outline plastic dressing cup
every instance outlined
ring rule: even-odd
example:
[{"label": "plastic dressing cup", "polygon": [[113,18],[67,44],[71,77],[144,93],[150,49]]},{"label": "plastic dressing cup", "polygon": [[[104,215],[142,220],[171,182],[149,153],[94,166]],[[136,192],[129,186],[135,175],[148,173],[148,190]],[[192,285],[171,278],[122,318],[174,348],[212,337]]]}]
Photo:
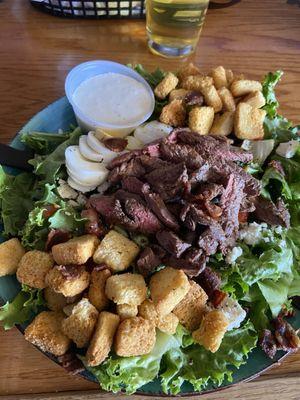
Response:
[{"label": "plastic dressing cup", "polygon": [[[149,118],[153,112],[155,104],[154,94],[151,88],[144,78],[132,69],[116,62],[101,60],[95,60],[82,63],[73,68],[67,75],[65,83],[65,92],[68,99],[73,108],[78,125],[85,131],[100,129],[114,136],[123,137],[127,135]],[[150,102],[150,106],[143,117],[138,120],[134,121],[129,125],[115,124],[110,124],[102,121],[98,121],[91,119],[85,115],[79,107],[75,103],[73,99],[74,93],[81,83],[97,75],[105,74],[106,73],[116,73],[130,77],[141,83],[146,89],[149,95]]]}]

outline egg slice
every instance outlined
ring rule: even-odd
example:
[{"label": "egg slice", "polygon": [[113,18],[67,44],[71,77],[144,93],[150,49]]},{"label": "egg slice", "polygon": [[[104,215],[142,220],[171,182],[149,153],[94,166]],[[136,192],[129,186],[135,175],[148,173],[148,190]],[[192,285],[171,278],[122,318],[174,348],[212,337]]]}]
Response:
[{"label": "egg slice", "polygon": [[69,176],[67,182],[69,186],[78,191],[84,193],[90,192],[96,189],[95,188],[95,187],[90,186],[86,186],[79,184],[76,182]]},{"label": "egg slice", "polygon": [[68,173],[77,180],[84,185],[89,186],[97,186],[104,182],[108,175],[108,171],[103,164],[87,161],[81,154],[78,146],[69,146],[65,152],[66,165]]},{"label": "egg slice", "polygon": [[87,144],[96,152],[102,155],[104,164],[109,162],[119,155],[121,153],[111,151],[102,143],[98,140],[94,132],[90,131],[87,136]]},{"label": "egg slice", "polygon": [[145,144],[147,144],[159,139],[167,137],[171,132],[174,128],[168,125],[167,125],[155,120],[140,126],[134,130],[134,137],[138,139],[140,141]]},{"label": "egg slice", "polygon": [[103,157],[102,154],[95,151],[88,145],[87,141],[87,137],[86,135],[82,135],[79,139],[79,148],[81,155],[87,159],[88,160],[97,162],[101,162],[103,161]]}]

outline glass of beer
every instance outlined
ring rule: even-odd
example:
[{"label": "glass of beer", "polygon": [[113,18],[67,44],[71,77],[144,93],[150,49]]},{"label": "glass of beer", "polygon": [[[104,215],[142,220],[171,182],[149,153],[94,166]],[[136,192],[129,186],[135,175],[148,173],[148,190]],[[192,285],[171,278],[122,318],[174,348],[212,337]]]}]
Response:
[{"label": "glass of beer", "polygon": [[146,0],[146,26],[148,38],[148,44],[150,49],[153,53],[168,57],[185,57],[194,51],[198,41],[204,21],[207,9],[209,4],[209,0]]}]

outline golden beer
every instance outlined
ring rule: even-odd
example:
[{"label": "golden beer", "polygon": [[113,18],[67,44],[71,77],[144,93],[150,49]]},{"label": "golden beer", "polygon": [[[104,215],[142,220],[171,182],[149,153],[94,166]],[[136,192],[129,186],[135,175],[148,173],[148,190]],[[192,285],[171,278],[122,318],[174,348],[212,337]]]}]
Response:
[{"label": "golden beer", "polygon": [[184,57],[194,51],[199,38],[204,21],[209,2],[209,0],[146,0],[146,25],[149,42],[148,43],[152,52],[169,57]]}]

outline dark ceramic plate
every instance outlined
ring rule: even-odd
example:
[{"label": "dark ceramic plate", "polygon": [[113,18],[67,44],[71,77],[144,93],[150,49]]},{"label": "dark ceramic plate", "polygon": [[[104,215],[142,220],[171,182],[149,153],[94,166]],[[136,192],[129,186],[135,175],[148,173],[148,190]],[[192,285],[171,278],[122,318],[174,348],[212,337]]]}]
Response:
[{"label": "dark ceramic plate", "polygon": [[[12,146],[19,149],[24,149],[23,145],[20,141],[20,134],[24,132],[33,131],[57,132],[59,129],[68,130],[71,124],[76,125],[76,121],[71,107],[66,98],[63,97],[50,105],[34,116],[22,129],[12,142]],[[254,378],[264,371],[280,361],[287,354],[283,352],[279,352],[273,360],[267,358],[259,348],[256,348],[251,354],[246,364],[240,367],[240,369],[235,371],[233,375],[233,383],[226,382],[219,388],[209,385],[203,393],[221,389],[236,383],[249,380]],[[4,302],[13,298],[19,290],[19,285],[14,275],[0,278],[0,297]],[[151,395],[161,395],[161,388],[158,378],[152,382],[146,385],[140,389],[139,393]],[[184,384],[181,393],[182,396],[193,395],[200,394],[194,392],[190,384]],[[86,379],[92,381],[96,381],[92,374],[85,370],[81,375]],[[296,317],[290,322],[296,326],[300,326],[300,312],[297,312]],[[56,358],[51,355],[45,354],[54,361],[58,362]],[[17,173],[17,170],[7,169],[13,173]],[[24,326],[18,328],[23,332]]]}]

